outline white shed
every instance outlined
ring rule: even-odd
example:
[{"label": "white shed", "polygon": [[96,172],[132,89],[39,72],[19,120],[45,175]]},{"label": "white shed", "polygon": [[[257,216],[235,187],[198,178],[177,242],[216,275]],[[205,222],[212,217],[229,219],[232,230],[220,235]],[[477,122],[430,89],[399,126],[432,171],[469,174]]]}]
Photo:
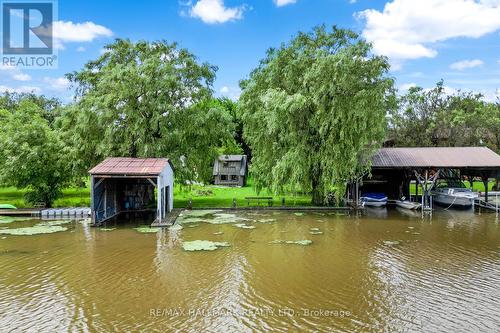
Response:
[{"label": "white shed", "polygon": [[151,211],[155,212],[155,221],[163,221],[173,208],[174,171],[170,162],[167,158],[132,158],[114,157],[107,159],[89,171],[91,178],[91,214],[93,224],[98,225],[113,217],[125,212],[142,212]]}]

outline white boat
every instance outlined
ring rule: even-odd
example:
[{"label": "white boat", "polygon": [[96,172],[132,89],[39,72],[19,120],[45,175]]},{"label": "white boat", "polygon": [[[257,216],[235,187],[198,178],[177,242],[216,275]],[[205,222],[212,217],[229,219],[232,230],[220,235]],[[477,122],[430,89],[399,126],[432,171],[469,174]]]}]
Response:
[{"label": "white boat", "polygon": [[387,202],[387,196],[384,195],[386,194],[380,193],[364,193],[360,198],[363,205],[363,206],[370,207],[382,207],[386,206]]},{"label": "white boat", "polygon": [[474,200],[479,196],[471,190],[467,188],[463,187],[451,187],[439,186],[431,191],[433,202],[441,206],[445,207],[464,208],[464,209],[472,207]]},{"label": "white boat", "polygon": [[421,204],[419,203],[413,202],[406,200],[398,200],[395,202],[397,206],[405,209],[414,210],[421,208]]}]

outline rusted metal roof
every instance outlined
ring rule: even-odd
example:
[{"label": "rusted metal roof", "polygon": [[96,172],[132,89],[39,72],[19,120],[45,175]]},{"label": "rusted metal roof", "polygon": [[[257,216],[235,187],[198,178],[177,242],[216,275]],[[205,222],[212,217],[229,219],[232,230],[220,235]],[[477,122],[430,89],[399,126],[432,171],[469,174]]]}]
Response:
[{"label": "rusted metal roof", "polygon": [[135,158],[114,157],[108,158],[90,170],[89,173],[93,175],[150,175],[152,176],[160,174],[169,163],[169,160],[165,158]]},{"label": "rusted metal roof", "polygon": [[500,155],[485,147],[417,147],[415,148],[381,148],[373,157],[372,162],[372,168],[394,168],[417,167],[466,168],[500,168]]}]

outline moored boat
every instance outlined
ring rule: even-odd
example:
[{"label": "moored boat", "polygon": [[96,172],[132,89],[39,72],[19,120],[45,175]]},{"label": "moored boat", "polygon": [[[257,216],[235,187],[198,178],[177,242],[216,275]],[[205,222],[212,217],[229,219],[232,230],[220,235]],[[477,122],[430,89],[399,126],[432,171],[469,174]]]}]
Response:
[{"label": "moored boat", "polygon": [[435,189],[431,191],[433,202],[440,206],[454,208],[459,208],[466,209],[472,207],[474,200],[479,196],[471,190],[465,187],[462,182],[458,181],[451,183],[448,179],[448,181],[438,185]]},{"label": "moored boat", "polygon": [[414,210],[422,208],[420,203],[413,202],[406,200],[398,200],[395,202],[398,207],[406,209]]},{"label": "moored boat", "polygon": [[387,202],[387,197],[384,193],[380,193],[374,192],[372,193],[364,193],[360,198],[364,206],[375,207],[382,207],[386,206]]}]

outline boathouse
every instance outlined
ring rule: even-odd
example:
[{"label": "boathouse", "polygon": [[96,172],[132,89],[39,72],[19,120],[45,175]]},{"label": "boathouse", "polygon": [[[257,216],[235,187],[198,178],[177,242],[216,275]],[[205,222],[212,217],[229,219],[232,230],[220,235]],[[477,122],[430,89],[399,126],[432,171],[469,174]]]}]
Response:
[{"label": "boathouse", "polygon": [[91,188],[91,214],[93,224],[98,225],[124,212],[145,212],[152,211],[155,215],[155,221],[163,221],[173,208],[173,197],[174,175],[172,166],[169,160],[165,158],[134,158],[112,157],[105,160],[90,170]]},{"label": "boathouse", "polygon": [[221,155],[215,160],[213,169],[214,183],[215,185],[236,186],[243,186],[246,184],[247,170],[247,155]]},{"label": "boathouse", "polygon": [[[441,178],[454,177],[472,182],[473,179],[481,179],[486,186],[490,178],[500,179],[500,155],[485,147],[415,147],[413,148],[382,148],[372,157],[371,175],[366,175],[349,185],[349,196],[358,202],[359,193],[366,192],[383,192],[391,199],[399,199],[403,196],[408,198],[410,194],[410,185],[412,181],[422,186],[424,198],[429,196],[432,188],[437,180]],[[488,201],[488,190],[485,194],[486,201]]]}]

